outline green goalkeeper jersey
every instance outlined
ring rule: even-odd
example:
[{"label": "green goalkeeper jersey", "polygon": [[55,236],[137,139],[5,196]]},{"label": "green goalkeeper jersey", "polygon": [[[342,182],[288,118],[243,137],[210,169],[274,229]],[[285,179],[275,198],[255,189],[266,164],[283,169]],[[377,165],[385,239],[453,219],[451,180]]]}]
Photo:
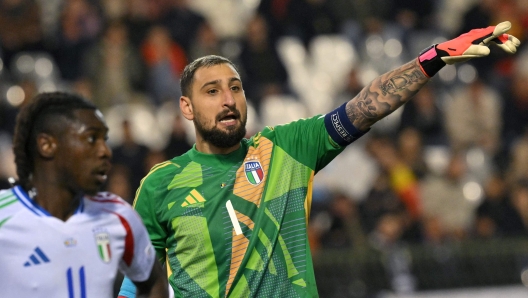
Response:
[{"label": "green goalkeeper jersey", "polygon": [[168,264],[169,281],[178,297],[318,297],[307,233],[314,174],[325,166],[344,149],[329,136],[324,123],[324,116],[317,116],[274,127],[268,127],[249,139],[242,140],[240,149],[226,155],[213,155],[201,153],[194,148],[182,155],[155,166],[143,180],[137,192],[134,206],[143,219],[160,260]]}]

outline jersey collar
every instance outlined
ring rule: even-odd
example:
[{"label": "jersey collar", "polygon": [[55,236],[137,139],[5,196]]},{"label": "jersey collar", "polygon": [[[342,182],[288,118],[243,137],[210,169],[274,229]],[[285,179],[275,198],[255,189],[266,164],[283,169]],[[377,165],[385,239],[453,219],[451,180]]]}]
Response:
[{"label": "jersey collar", "polygon": [[[49,212],[40,206],[33,200],[30,197],[27,193],[21,186],[17,185],[17,186],[13,187],[13,191],[16,196],[21,203],[28,209],[33,213],[39,216],[53,216]],[[74,214],[82,213],[84,209],[84,199],[81,199],[78,207]]]}]

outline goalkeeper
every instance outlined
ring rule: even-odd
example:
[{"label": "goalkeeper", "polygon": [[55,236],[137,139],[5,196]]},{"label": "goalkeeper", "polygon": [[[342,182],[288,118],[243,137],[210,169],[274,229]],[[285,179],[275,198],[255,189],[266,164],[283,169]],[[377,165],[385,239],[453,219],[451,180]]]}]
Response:
[{"label": "goalkeeper", "polygon": [[[247,114],[246,101],[239,73],[232,62],[219,56],[208,56],[200,58],[187,65],[181,79],[180,108],[184,117],[194,123],[197,143],[186,153],[153,167],[143,180],[137,192],[134,205],[145,224],[160,261],[167,264],[169,280],[176,297],[318,297],[307,234],[307,223],[310,211],[313,176],[351,143],[366,133],[372,125],[404,104],[426,84],[443,66],[489,55],[492,43],[508,53],[515,53],[520,43],[518,39],[505,33],[512,27],[508,21],[494,26],[473,30],[454,39],[430,47],[422,52],[418,58],[375,79],[354,98],[329,113],[273,127],[267,127],[249,139],[245,139]],[[119,294],[123,297],[134,297],[134,285],[126,279]],[[353,174],[342,179],[355,179]]]}]

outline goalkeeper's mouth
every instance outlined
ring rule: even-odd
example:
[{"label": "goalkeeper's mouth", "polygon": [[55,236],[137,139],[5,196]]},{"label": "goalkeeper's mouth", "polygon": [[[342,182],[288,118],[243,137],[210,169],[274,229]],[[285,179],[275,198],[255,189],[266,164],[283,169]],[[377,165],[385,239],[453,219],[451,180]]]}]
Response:
[{"label": "goalkeeper's mouth", "polygon": [[236,110],[232,111],[230,111],[226,113],[223,113],[217,117],[217,122],[222,125],[228,127],[232,126],[237,125],[238,121],[240,117],[240,113]]}]

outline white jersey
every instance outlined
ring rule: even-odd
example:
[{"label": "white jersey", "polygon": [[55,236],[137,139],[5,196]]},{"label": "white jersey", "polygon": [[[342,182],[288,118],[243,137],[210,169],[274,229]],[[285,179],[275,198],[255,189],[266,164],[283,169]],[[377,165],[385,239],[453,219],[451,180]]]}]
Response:
[{"label": "white jersey", "polygon": [[0,191],[0,298],[41,297],[90,298],[110,298],[113,294],[113,287],[118,269],[133,281],[144,281],[148,279],[155,260],[155,254],[146,230],[140,218],[128,203],[119,197],[110,193],[100,193],[94,197],[85,196],[75,214],[64,222],[52,216],[33,202],[20,186],[11,189]]}]

